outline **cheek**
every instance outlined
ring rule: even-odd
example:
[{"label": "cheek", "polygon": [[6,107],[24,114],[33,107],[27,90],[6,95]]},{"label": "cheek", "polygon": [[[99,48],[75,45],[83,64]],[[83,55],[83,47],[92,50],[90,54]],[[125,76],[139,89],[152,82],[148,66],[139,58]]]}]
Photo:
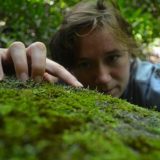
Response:
[{"label": "cheek", "polygon": [[129,76],[130,72],[130,65],[129,61],[127,61],[118,67],[112,70],[112,75],[111,75],[113,79],[115,79],[120,82],[125,84],[128,83]]}]

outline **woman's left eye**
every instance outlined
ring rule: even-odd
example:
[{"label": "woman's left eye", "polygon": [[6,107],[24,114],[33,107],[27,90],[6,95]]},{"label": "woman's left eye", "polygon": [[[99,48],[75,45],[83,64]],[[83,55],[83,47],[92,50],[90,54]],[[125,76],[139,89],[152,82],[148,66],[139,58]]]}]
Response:
[{"label": "woman's left eye", "polygon": [[118,55],[112,55],[107,58],[109,62],[115,62],[122,56]]}]

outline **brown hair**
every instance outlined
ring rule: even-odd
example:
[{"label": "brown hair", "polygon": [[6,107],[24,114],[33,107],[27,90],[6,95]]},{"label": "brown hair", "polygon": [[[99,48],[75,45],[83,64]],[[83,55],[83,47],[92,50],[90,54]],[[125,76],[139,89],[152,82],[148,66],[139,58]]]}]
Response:
[{"label": "brown hair", "polygon": [[[87,35],[91,33],[94,29],[101,28],[103,29],[105,27],[115,35],[115,38],[127,47],[129,52],[132,56],[136,56],[135,55],[137,48],[136,44],[132,37],[132,33],[131,28],[130,26],[120,14],[119,8],[118,7],[113,1],[109,0],[84,0],[76,5],[72,8],[65,14],[64,19],[60,27],[60,28],[53,37],[50,43],[51,55],[53,59],[54,60],[62,65],[67,68],[70,69],[74,66],[74,62],[76,51],[76,41],[79,37]],[[88,31],[87,33],[82,35],[81,31],[85,30],[86,28]]]}]

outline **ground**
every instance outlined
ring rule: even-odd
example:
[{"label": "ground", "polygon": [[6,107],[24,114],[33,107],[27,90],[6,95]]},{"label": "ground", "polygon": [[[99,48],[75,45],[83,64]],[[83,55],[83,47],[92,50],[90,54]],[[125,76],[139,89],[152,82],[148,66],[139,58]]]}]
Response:
[{"label": "ground", "polygon": [[145,160],[151,160],[160,159],[160,113],[156,111],[145,109],[141,107],[129,104],[125,101],[98,93],[95,91],[90,91],[86,89],[74,89],[70,87],[42,83],[44,84],[36,84],[30,81],[25,84],[14,80],[7,80],[0,83],[0,160],[72,160]]}]

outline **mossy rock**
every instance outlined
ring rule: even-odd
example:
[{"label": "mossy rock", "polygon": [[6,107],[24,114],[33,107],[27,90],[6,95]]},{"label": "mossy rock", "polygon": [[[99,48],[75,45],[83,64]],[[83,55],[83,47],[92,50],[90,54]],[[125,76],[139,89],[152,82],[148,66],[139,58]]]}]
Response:
[{"label": "mossy rock", "polygon": [[14,80],[10,81],[0,82],[0,160],[128,160],[156,160],[160,159],[160,113],[156,111],[146,109],[130,104],[125,101],[84,89],[75,89],[68,87],[58,85],[44,84],[35,84],[31,82],[24,84]]}]

